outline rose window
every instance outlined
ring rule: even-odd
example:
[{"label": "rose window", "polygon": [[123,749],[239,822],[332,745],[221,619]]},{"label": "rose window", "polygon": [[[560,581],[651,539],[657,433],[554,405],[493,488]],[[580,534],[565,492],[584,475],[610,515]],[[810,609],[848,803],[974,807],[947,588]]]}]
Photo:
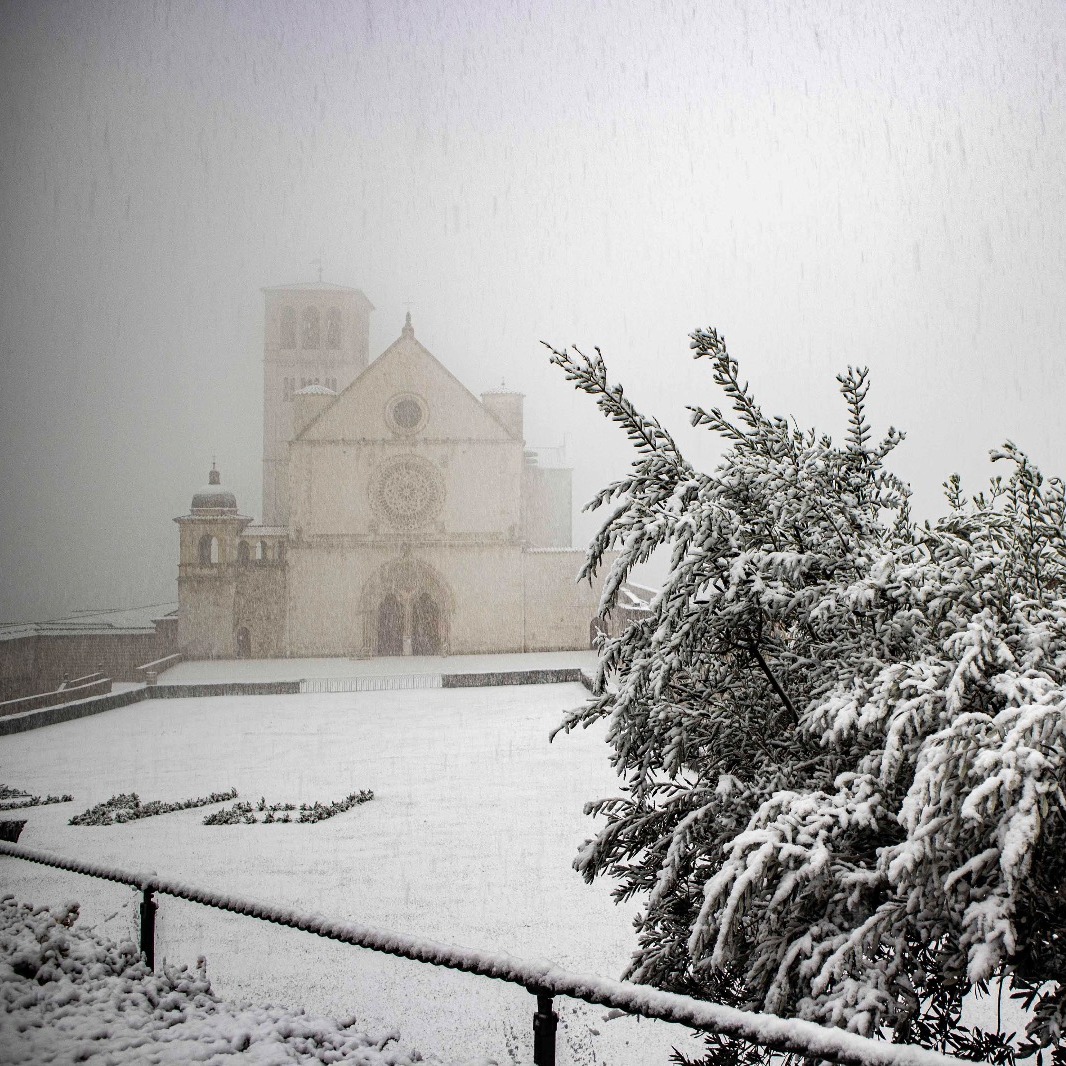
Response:
[{"label": "rose window", "polygon": [[418,525],[427,522],[437,514],[443,501],[443,490],[438,472],[432,464],[415,456],[409,456],[394,461],[381,469],[375,479],[372,491],[373,501],[377,509],[396,525]]}]

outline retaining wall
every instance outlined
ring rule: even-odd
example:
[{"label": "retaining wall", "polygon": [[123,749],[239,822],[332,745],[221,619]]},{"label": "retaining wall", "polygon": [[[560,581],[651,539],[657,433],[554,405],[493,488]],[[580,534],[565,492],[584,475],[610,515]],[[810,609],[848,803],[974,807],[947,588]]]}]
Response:
[{"label": "retaining wall", "polygon": [[300,680],[290,681],[246,682],[225,682],[174,684],[147,686],[143,691],[143,698],[154,699],[243,695],[265,695],[296,694],[300,693]]},{"label": "retaining wall", "polygon": [[69,721],[135,703],[144,699],[144,689],[132,689],[121,692],[114,693],[45,709],[29,711],[0,718],[0,736],[29,730],[53,724]]},{"label": "retaining wall", "polygon": [[581,670],[577,668],[559,668],[555,669],[538,669],[522,671],[513,671],[442,674],[442,688],[487,687],[514,685],[543,684],[574,682],[583,683]]},{"label": "retaining wall", "polygon": [[110,678],[100,678],[100,679],[81,684],[75,683],[55,691],[41,693],[0,703],[0,716],[7,716],[73,702],[90,697],[102,695],[111,692],[112,682]]}]

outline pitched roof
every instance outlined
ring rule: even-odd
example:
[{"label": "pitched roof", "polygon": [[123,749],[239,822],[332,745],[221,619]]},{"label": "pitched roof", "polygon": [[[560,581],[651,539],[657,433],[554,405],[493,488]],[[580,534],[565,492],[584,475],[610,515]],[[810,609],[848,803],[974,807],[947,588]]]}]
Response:
[{"label": "pitched roof", "polygon": [[512,431],[486,406],[415,336],[408,312],[406,322],[399,337],[365,367],[338,395],[337,401],[325,406],[295,435],[294,440],[304,439],[310,436],[310,431],[330,415],[349,393],[357,393],[362,384],[381,373],[381,369],[397,351],[416,351],[431,362],[489,422],[509,437],[513,437]]},{"label": "pitched roof", "polygon": [[298,282],[285,285],[263,287],[261,291],[268,292],[275,292],[299,290],[304,291],[331,291],[361,293],[358,288],[325,282]]}]

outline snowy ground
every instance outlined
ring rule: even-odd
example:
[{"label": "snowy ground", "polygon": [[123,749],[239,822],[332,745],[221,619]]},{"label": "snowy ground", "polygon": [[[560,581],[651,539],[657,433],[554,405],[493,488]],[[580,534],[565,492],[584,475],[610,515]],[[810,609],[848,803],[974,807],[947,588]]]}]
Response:
[{"label": "snowy ground", "polygon": [[[604,883],[586,887],[569,864],[589,828],[582,803],[616,789],[599,729],[546,742],[561,713],[587,695],[579,685],[152,701],[0,740],[0,781],[38,793],[72,791],[76,803],[31,809],[20,844],[142,870],[462,945],[551,960],[569,969],[618,977],[632,948],[632,907],[615,907]],[[533,998],[521,989],[374,954],[164,897],[158,919],[158,953],[176,963],[191,963],[203,953],[216,993],[348,1018],[354,1013],[366,1028],[399,1027],[406,1043],[454,1060],[487,1053],[502,1064],[529,1063]],[[295,802],[332,801],[363,788],[373,789],[376,799],[321,824],[202,826],[203,810],[190,810],[110,827],[70,827],[68,817],[121,791],[137,791],[143,799],[181,800],[232,786],[245,798]],[[684,1028],[628,1018],[604,1020],[604,1010],[560,1000],[559,1064],[666,1063],[671,1046],[697,1047]],[[130,889],[2,858],[0,885],[21,899],[52,906],[72,898],[82,901],[82,922],[119,941],[135,931],[136,897]],[[234,680],[233,664],[183,664],[175,670],[202,670],[179,680],[215,680],[203,667],[217,667]],[[493,667],[449,663],[448,670],[510,669],[493,656]]]}]

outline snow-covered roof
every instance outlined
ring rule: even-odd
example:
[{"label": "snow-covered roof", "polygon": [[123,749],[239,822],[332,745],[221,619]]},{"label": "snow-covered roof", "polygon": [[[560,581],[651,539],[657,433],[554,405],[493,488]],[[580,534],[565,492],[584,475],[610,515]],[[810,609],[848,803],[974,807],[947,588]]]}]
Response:
[{"label": "snow-covered roof", "polygon": [[293,395],[318,395],[337,396],[336,392],[328,387],[320,384],[311,384],[295,392]]},{"label": "snow-covered roof", "polygon": [[0,623],[0,640],[49,635],[83,635],[99,633],[124,634],[149,633],[154,631],[156,621],[176,612],[178,605],[174,601],[131,608],[122,608],[79,610],[66,617],[37,622],[22,622]]}]

